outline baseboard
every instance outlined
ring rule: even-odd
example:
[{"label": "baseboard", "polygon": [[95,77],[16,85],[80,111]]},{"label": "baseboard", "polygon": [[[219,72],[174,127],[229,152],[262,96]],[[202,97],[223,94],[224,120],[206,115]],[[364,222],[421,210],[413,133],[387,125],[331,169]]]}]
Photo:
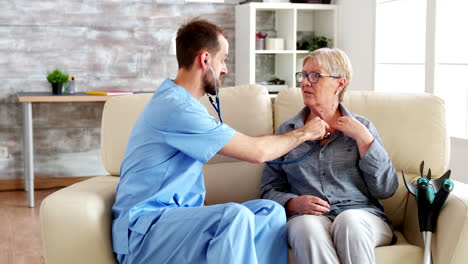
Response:
[{"label": "baseboard", "polygon": [[[80,182],[91,178],[93,177],[64,177],[62,178],[38,178],[34,179],[34,189],[47,189],[61,187],[66,187],[78,182]],[[24,190],[24,179],[8,179],[6,180],[0,180],[0,191],[17,190]]]}]

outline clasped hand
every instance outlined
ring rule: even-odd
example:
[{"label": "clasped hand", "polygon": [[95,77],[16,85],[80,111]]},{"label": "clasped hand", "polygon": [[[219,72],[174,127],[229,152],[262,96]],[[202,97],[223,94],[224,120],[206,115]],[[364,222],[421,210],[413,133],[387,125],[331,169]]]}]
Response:
[{"label": "clasped hand", "polygon": [[357,142],[364,141],[370,141],[374,140],[372,135],[366,127],[355,118],[351,116],[340,116],[335,123],[331,125],[332,128],[338,130],[342,132],[349,137],[353,139]]},{"label": "clasped hand", "polygon": [[295,197],[289,200],[285,205],[288,215],[300,214],[319,215],[329,212],[330,206],[327,202],[315,196],[307,195],[303,195],[301,196]]}]

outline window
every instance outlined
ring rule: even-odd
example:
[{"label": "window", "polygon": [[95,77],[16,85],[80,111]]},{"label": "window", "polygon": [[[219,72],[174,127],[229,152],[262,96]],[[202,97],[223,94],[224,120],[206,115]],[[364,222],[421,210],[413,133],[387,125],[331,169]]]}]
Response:
[{"label": "window", "polygon": [[444,0],[442,1],[437,1],[436,12],[436,45],[435,52],[436,56],[435,71],[435,82],[434,93],[443,98],[446,104],[447,116],[449,132],[452,136],[461,137],[468,137],[468,77],[468,37],[465,28],[468,23],[468,17],[466,13],[468,9],[468,1],[464,0]]},{"label": "window", "polygon": [[425,0],[379,0],[376,6],[376,77],[376,90],[382,91],[405,92],[424,92],[425,50],[425,23],[426,11]]},{"label": "window", "polygon": [[446,105],[448,130],[451,136],[462,137],[468,137],[468,80],[463,77],[468,75],[468,35],[463,33],[463,27],[468,24],[468,17],[465,13],[468,9],[468,0],[378,0],[376,6],[376,55],[375,90],[397,92],[430,92],[444,99]]}]

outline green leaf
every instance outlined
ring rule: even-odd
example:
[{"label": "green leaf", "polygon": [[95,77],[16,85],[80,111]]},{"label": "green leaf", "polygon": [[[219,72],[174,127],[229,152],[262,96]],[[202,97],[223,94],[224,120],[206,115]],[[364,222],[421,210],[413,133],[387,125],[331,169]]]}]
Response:
[{"label": "green leaf", "polygon": [[48,72],[47,75],[47,79],[49,83],[66,83],[68,80],[69,79],[68,74],[63,72],[56,68],[56,69],[51,72]]}]

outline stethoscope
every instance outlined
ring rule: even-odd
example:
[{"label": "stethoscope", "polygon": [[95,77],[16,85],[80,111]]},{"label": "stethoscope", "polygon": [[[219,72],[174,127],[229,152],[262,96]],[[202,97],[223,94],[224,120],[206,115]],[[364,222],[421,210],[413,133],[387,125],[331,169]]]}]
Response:
[{"label": "stethoscope", "polygon": [[[320,139],[317,143],[312,146],[311,150],[301,157],[293,160],[287,161],[270,161],[264,163],[271,164],[289,164],[299,162],[303,160],[312,154],[320,145]],[[321,140],[329,138],[331,134],[332,133],[328,132],[327,133]]]},{"label": "stethoscope", "polygon": [[[212,73],[214,85],[215,90],[215,94],[216,106],[215,103],[214,103],[212,98],[209,94],[208,97],[210,102],[213,107],[217,113],[220,121],[222,124],[223,122],[221,115],[220,106],[220,102],[218,94],[217,79],[215,73],[213,69],[209,64],[208,66]],[[205,62],[206,64],[206,59]]]},{"label": "stethoscope", "polygon": [[[216,106],[211,96],[207,94],[210,102],[213,107],[217,113],[220,121],[222,124],[223,122],[221,115],[220,106],[220,102],[218,94],[217,80],[216,75],[213,69],[209,64],[208,66],[209,68],[212,73],[215,90],[215,96]],[[314,145],[310,151],[306,153],[303,157],[289,161],[272,161],[266,162],[264,163],[271,164],[289,164],[298,162],[303,160],[312,154],[320,145],[320,141]],[[322,140],[330,137],[330,132],[328,132],[323,138]],[[203,62],[207,63],[206,60]]]}]

